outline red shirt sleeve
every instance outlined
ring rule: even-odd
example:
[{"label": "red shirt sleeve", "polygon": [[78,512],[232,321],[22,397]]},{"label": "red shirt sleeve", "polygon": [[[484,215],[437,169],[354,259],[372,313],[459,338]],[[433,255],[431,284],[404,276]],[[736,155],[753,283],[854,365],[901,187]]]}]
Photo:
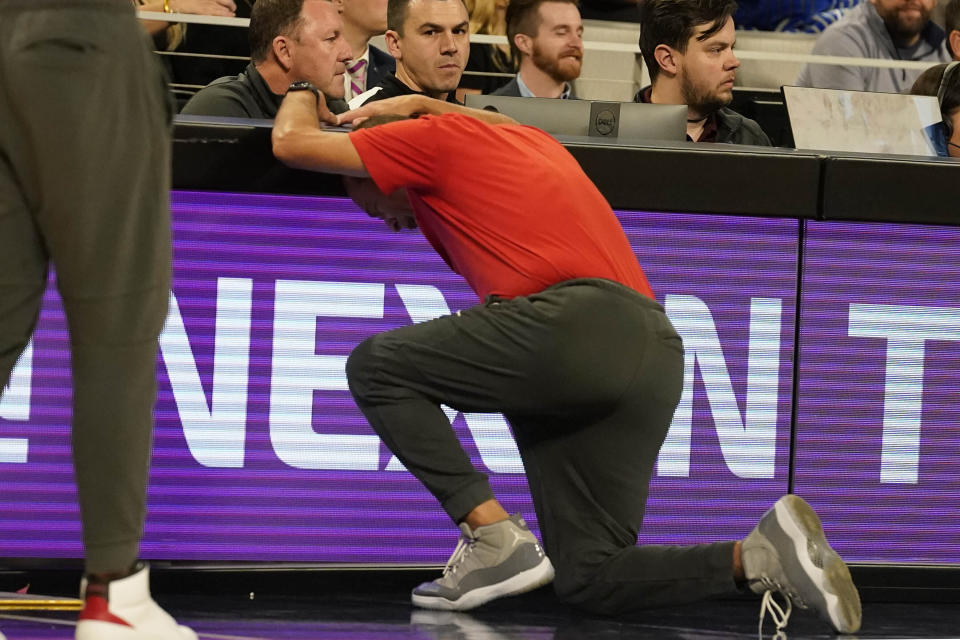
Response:
[{"label": "red shirt sleeve", "polygon": [[438,140],[436,139],[433,119],[427,115],[417,119],[405,120],[351,132],[350,137],[367,171],[380,190],[388,195],[399,188],[414,188],[422,192],[430,191],[437,178],[436,169]]}]

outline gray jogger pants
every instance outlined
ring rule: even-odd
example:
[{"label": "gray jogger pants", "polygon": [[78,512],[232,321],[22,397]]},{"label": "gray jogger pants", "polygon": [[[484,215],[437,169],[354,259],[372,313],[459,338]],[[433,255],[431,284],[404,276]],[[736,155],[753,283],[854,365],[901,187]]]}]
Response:
[{"label": "gray jogger pants", "polygon": [[51,262],[54,266],[71,337],[74,396],[72,439],[88,572],[110,572],[128,568],[137,557],[145,510],[145,490],[151,449],[157,339],[166,314],[170,276],[170,231],[169,214],[170,116],[164,79],[128,0],[0,0],[0,390],[4,387],[35,326]]}]

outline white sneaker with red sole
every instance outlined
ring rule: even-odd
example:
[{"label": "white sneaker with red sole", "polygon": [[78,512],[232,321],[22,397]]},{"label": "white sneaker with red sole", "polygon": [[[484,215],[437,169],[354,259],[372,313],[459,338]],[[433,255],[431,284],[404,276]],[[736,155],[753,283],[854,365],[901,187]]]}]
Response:
[{"label": "white sneaker with red sole", "polygon": [[104,588],[104,594],[88,593],[86,578],[81,585],[81,594],[84,598],[84,607],[80,614],[75,634],[75,640],[197,640],[197,634],[188,627],[180,625],[152,599],[149,588],[149,567],[145,566],[126,578],[110,581]]}]

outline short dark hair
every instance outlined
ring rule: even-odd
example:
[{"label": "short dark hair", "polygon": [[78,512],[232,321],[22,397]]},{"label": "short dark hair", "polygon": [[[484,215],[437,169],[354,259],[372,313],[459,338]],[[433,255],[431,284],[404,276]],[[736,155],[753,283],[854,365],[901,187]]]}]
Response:
[{"label": "short dark hair", "polygon": [[937,96],[942,87],[942,97],[940,101],[941,116],[947,131],[947,139],[951,138],[953,134],[952,115],[960,109],[960,63],[941,63],[927,69],[919,76],[913,85],[910,92],[913,95]]},{"label": "short dark hair", "polygon": [[505,18],[508,42],[511,50],[511,58],[518,62],[520,58],[520,52],[516,46],[514,40],[516,34],[523,34],[535,38],[541,23],[539,12],[539,7],[546,2],[556,2],[574,4],[579,10],[579,0],[511,0],[507,6]]},{"label": "short dark hair", "polygon": [[301,16],[304,0],[257,0],[252,7],[248,33],[251,57],[255,63],[264,61],[271,49],[274,38],[280,34],[296,38],[303,21]]},{"label": "short dark hair", "polygon": [[[399,35],[403,37],[403,25],[407,16],[409,6],[412,0],[388,0],[387,9],[387,29],[394,31]],[[463,3],[463,0],[454,0],[454,1]]]},{"label": "short dark hair", "polygon": [[949,34],[953,31],[960,31],[960,0],[950,0],[945,7],[944,16],[944,23],[947,36],[947,47],[954,58],[960,57],[960,51],[954,51],[949,40]]},{"label": "short dark hair", "polygon": [[647,0],[643,3],[640,27],[639,46],[652,82],[658,76],[660,69],[654,54],[656,47],[662,44],[670,47],[682,53],[686,52],[688,43],[696,28],[708,23],[711,27],[697,38],[702,41],[719,32],[737,9],[736,0]]},{"label": "short dark hair", "polygon": [[405,20],[410,0],[388,0],[387,9],[387,29],[394,31],[402,36],[403,34],[403,24]]}]

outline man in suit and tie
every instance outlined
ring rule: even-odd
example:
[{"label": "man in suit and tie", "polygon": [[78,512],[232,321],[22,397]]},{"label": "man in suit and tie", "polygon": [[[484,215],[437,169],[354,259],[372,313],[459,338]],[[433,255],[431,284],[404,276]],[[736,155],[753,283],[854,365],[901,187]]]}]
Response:
[{"label": "man in suit and tie", "polygon": [[346,66],[347,72],[344,77],[345,100],[349,101],[367,90],[380,84],[386,76],[396,71],[396,60],[388,53],[370,45],[370,38],[385,33],[387,26],[387,0],[343,0],[343,34],[352,51],[353,56]]},{"label": "man in suit and tie", "polygon": [[519,60],[519,71],[516,77],[492,94],[506,96],[556,98],[567,99],[572,97],[572,83],[580,74],[583,54],[582,21],[576,0],[511,0],[506,12],[507,36],[511,47],[513,59]]}]

